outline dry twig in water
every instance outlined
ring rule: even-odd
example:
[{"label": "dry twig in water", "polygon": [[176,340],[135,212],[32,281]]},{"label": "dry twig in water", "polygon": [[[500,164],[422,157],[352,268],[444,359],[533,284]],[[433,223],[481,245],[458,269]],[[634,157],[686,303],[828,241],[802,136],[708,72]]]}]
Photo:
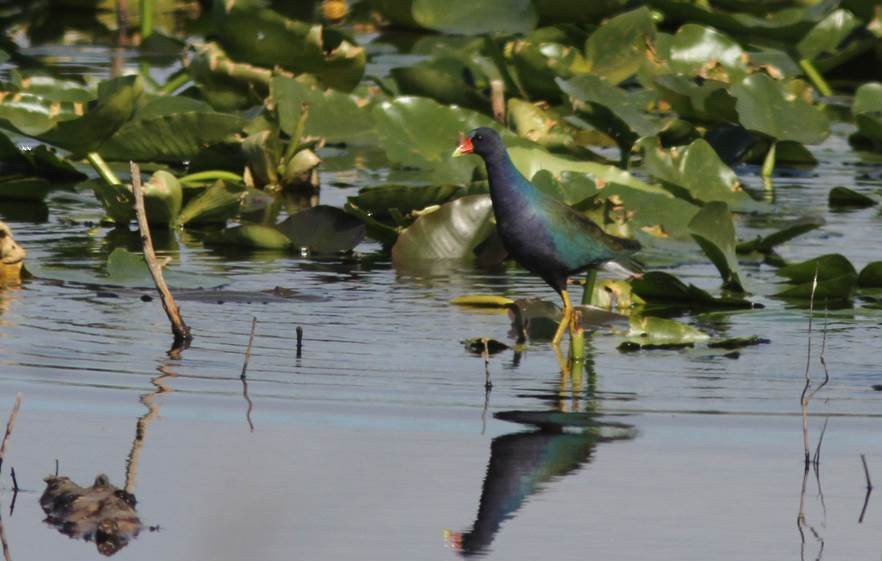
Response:
[{"label": "dry twig in water", "polygon": [[133,160],[130,164],[132,178],[133,198],[133,203],[139,227],[145,260],[160,296],[161,302],[171,324],[176,346],[186,343],[192,340],[190,329],[185,323],[180,315],[180,311],[162,275],[162,267],[158,262],[155,254],[145,209],[139,167]]},{"label": "dry twig in water", "polygon": [[865,454],[861,454],[860,456],[865,476],[866,484],[866,492],[865,499],[858,522],[862,523],[866,513],[869,501],[873,488],[871,481],[868,467]]},{"label": "dry twig in water", "polygon": [[256,325],[257,321],[253,315],[249,339],[245,354],[245,358],[240,376],[240,378],[245,379],[248,365],[251,355],[252,351],[252,347],[255,334]]},{"label": "dry twig in water", "polygon": [[812,335],[814,304],[815,293],[818,285],[818,270],[816,269],[813,280],[810,298],[809,318],[807,344],[807,357],[804,377],[805,382],[800,399],[802,414],[804,449],[804,460],[807,469],[811,462],[811,455],[809,443],[808,424],[808,407],[811,400],[830,380],[825,357],[827,325],[827,311],[825,305],[825,315],[822,345],[820,360],[825,372],[825,380],[813,389],[810,373],[810,367],[812,355]]},{"label": "dry twig in water", "polygon": [[19,411],[21,406],[22,398],[22,394],[17,392],[15,402],[6,426],[5,433],[1,444],[0,445],[0,471],[2,471],[2,466],[9,438],[12,432]]},{"label": "dry twig in water", "polygon": [[251,416],[253,408],[253,403],[248,393],[248,388],[247,384],[246,373],[251,354],[257,321],[255,316],[252,320],[251,330],[242,370],[240,376],[243,387],[243,396],[247,403],[246,418],[248,424],[251,432],[254,432],[254,425]]}]

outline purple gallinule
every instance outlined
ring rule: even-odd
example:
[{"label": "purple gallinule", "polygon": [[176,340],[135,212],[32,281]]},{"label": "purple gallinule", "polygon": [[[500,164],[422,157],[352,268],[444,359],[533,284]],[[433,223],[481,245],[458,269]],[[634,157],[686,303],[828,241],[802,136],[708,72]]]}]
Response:
[{"label": "purple gallinule", "polygon": [[453,156],[476,153],[484,160],[487,169],[490,193],[498,231],[507,251],[518,263],[544,280],[560,295],[563,301],[563,313],[561,322],[551,342],[557,347],[567,327],[571,328],[572,306],[567,290],[567,280],[569,276],[615,261],[627,269],[639,272],[639,267],[628,255],[640,249],[639,242],[609,235],[584,215],[565,204],[535,188],[514,166],[499,135],[492,128],[480,127],[461,137]]}]

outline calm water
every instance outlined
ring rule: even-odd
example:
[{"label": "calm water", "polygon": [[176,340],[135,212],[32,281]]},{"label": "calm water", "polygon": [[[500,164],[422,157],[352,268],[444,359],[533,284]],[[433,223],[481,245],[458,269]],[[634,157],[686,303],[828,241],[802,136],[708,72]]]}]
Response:
[{"label": "calm water", "polygon": [[[116,559],[448,560],[475,554],[498,560],[641,559],[878,559],[882,553],[882,504],[872,495],[864,522],[857,524],[866,491],[859,455],[865,453],[875,481],[882,481],[882,394],[871,387],[882,382],[878,343],[882,310],[860,307],[829,312],[826,355],[833,379],[812,404],[812,438],[829,415],[820,476],[823,498],[810,478],[805,497],[805,544],[796,526],[803,472],[799,401],[805,365],[807,312],[766,296],[776,290],[772,267],[743,264],[749,289],[765,310],[682,317],[718,336],[762,335],[772,343],[742,350],[737,360],[706,348],[621,354],[618,336],[599,332],[589,340],[590,359],[583,374],[563,380],[548,342],[532,342],[521,356],[508,350],[491,358],[493,390],[485,396],[483,361],[463,350],[461,339],[481,335],[512,342],[507,316],[450,306],[449,299],[470,292],[554,298],[544,283],[515,268],[491,272],[438,262],[423,270],[398,270],[368,242],[352,257],[328,260],[270,253],[231,258],[204,248],[190,233],[164,243],[173,269],[205,275],[205,285],[250,293],[280,286],[295,290],[299,297],[278,302],[181,300],[184,316],[195,332],[194,344],[175,359],[166,354],[171,337],[158,300],[143,302],[139,293],[36,280],[0,292],[0,420],[20,391],[26,396],[6,456],[23,488],[11,517],[8,469],[0,492],[3,526],[11,560],[98,558],[94,544],[68,538],[44,523],[38,498],[58,459],[61,473],[84,485],[101,472],[122,487],[136,434],[143,436],[137,473],[128,473],[145,529]],[[849,151],[844,128],[815,151],[822,164],[810,172],[776,179],[775,204],[768,216],[741,218],[737,234],[744,239],[772,229],[782,220],[809,214],[824,215],[827,225],[781,248],[784,258],[796,260],[842,251],[859,267],[880,255],[878,208],[837,214],[827,210],[826,193],[840,183],[882,198],[882,167]],[[91,195],[59,192],[48,201],[48,216],[29,216],[5,202],[0,213],[35,263],[91,270],[101,266],[114,246],[135,248],[138,239],[93,226],[102,214]],[[373,178],[346,158],[327,154],[321,201],[336,206]],[[715,290],[719,276],[709,263],[681,263],[671,269],[688,281]],[[258,320],[247,385],[254,431],[250,430],[240,374],[253,316]],[[509,419],[560,413],[568,428],[542,432]],[[737,169],[747,184],[759,185],[755,168]],[[305,331],[301,357],[296,352],[296,327]]]}]

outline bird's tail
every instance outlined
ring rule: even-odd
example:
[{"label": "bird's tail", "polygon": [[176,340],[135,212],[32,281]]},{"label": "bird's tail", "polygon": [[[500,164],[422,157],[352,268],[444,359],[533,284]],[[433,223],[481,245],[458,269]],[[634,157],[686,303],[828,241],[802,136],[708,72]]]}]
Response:
[{"label": "bird's tail", "polygon": [[605,271],[613,274],[619,276],[626,278],[641,274],[645,268],[641,262],[629,255],[619,255],[614,259],[603,264],[600,268]]}]

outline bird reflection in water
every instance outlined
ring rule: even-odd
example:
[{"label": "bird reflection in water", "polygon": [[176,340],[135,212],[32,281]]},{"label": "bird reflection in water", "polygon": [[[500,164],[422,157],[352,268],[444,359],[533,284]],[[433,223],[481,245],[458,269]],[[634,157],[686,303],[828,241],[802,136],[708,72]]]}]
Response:
[{"label": "bird reflection in water", "polygon": [[590,354],[584,365],[588,380],[587,387],[583,390],[581,365],[573,370],[562,372],[559,387],[556,391],[536,396],[553,404],[553,409],[542,411],[504,411],[495,413],[494,418],[533,426],[535,429],[501,435],[492,440],[489,461],[483,485],[476,519],[471,528],[463,532],[445,531],[445,540],[450,547],[464,557],[486,554],[497,533],[508,519],[513,518],[531,496],[541,491],[556,480],[574,472],[592,461],[599,444],[620,440],[631,440],[637,435],[633,426],[625,423],[603,420],[595,394],[595,377]]}]

